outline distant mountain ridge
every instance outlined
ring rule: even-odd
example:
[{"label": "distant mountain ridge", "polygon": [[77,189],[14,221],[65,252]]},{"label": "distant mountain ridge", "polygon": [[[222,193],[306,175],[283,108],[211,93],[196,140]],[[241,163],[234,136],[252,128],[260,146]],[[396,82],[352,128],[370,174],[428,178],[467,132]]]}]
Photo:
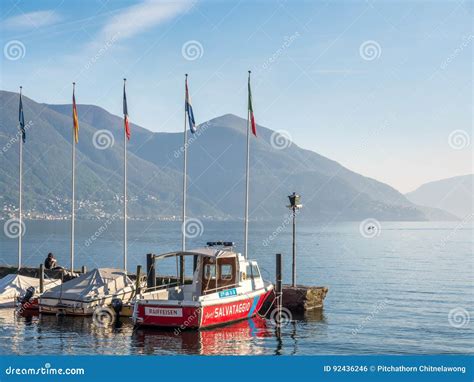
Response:
[{"label": "distant mountain ridge", "polygon": [[[321,221],[344,220],[360,220],[370,217],[382,220],[406,220],[451,219],[450,215],[439,210],[420,208],[390,186],[350,171],[336,162],[311,151],[302,149],[272,130],[258,125],[258,138],[251,141],[251,187],[250,210],[251,219],[265,220],[278,219],[287,213],[287,195],[294,191],[301,194],[304,207],[300,218]],[[244,205],[246,121],[236,116],[228,114],[201,124],[198,134],[190,135],[188,155],[188,211],[190,217],[225,219],[242,219]],[[24,155],[24,208],[33,217],[41,215],[67,217],[69,213],[71,150],[71,105],[57,105],[39,104],[25,97],[24,102],[26,121],[33,120],[32,126],[28,129]],[[79,217],[88,218],[113,214],[121,211],[123,182],[123,120],[94,105],[78,105],[80,135],[77,147],[76,190]],[[178,219],[181,213],[182,183],[182,133],[154,133],[132,123],[132,138],[128,145],[129,152],[128,161],[129,214],[131,218],[165,218]],[[3,207],[3,217],[11,215],[17,203],[18,173],[18,145],[14,144],[2,151],[2,165],[0,169],[0,197]],[[0,145],[5,148],[16,133],[18,94],[0,90]],[[94,143],[101,134],[109,137],[109,147],[100,150]]]},{"label": "distant mountain ridge", "polygon": [[474,200],[473,195],[474,173],[462,176],[458,176],[431,182],[422,185],[414,191],[406,194],[407,198],[414,203],[432,208],[440,208],[462,219],[468,215],[474,213]]}]

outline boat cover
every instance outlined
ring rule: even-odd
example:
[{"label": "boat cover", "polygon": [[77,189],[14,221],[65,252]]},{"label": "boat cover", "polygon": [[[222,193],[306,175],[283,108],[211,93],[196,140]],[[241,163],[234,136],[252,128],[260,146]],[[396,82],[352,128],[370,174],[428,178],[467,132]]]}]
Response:
[{"label": "boat cover", "polygon": [[81,302],[88,302],[108,296],[122,293],[125,288],[134,286],[133,282],[127,275],[125,271],[116,269],[106,268],[94,269],[76,278],[66,282],[61,285],[49,290],[42,295],[41,299],[71,300]]},{"label": "boat cover", "polygon": [[[0,305],[11,303],[14,303],[15,299],[19,296],[21,296],[26,293],[26,290],[31,286],[35,288],[36,293],[39,293],[40,279],[16,274],[10,274],[0,279]],[[52,288],[61,284],[61,280],[55,279],[44,279],[44,290]]]}]

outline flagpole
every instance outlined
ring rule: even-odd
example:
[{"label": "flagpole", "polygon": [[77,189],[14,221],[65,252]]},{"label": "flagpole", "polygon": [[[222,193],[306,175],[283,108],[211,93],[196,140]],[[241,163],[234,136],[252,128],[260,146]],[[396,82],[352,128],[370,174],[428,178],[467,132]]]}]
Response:
[{"label": "flagpole", "polygon": [[[75,148],[76,144],[75,137],[75,128],[73,125],[72,134],[72,189],[71,222],[71,240],[70,257],[70,261],[71,271],[74,272],[74,250],[75,228]],[[73,82],[73,97],[75,90],[75,82]],[[74,126],[74,119],[73,124]]]},{"label": "flagpole", "polygon": [[[187,182],[187,132],[186,109],[186,100],[185,98],[184,127],[184,159],[183,182],[183,197],[182,220],[183,225],[182,230],[182,251],[184,252],[186,248],[186,204]],[[185,74],[185,80],[187,84],[187,80],[188,74]]]},{"label": "flagpole", "polygon": [[[22,179],[23,157],[23,134],[21,130],[21,126],[20,125],[19,146],[19,225],[18,248],[18,269],[21,269],[22,263],[22,236],[23,232],[22,227]],[[20,101],[22,96],[22,86],[20,86]]]},{"label": "flagpole", "polygon": [[[247,142],[246,165],[246,185],[245,208],[245,218],[244,241],[244,255],[247,260],[248,254],[248,224],[249,216],[248,218],[249,212],[249,187],[250,153],[250,138],[249,115],[250,111],[248,107],[247,110]],[[250,81],[250,76],[251,72],[249,69],[248,74],[248,81]]]},{"label": "flagpole", "polygon": [[[124,252],[123,256],[124,266],[124,270],[127,271],[127,140],[128,140],[126,127],[124,125]],[[124,79],[124,93],[125,91],[126,77]]]}]

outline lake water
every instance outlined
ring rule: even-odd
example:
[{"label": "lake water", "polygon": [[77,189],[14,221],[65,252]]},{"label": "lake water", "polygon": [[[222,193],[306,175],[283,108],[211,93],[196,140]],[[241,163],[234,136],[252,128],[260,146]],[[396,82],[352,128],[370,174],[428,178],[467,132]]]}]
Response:
[{"label": "lake water", "polygon": [[[285,324],[278,333],[272,321],[258,318],[211,330],[186,332],[176,335],[173,331],[135,330],[129,319],[123,319],[113,327],[98,329],[89,318],[45,316],[17,317],[12,309],[0,309],[0,354],[299,354],[416,354],[473,353],[474,289],[473,230],[471,223],[383,222],[361,232],[359,222],[323,226],[304,224],[298,225],[298,283],[309,285],[323,285],[329,288],[324,309],[312,312]],[[77,222],[76,249],[76,266],[86,265],[89,270],[95,267],[120,267],[122,260],[122,227],[119,221],[109,224],[102,222]],[[286,221],[272,223],[254,223],[250,225],[249,256],[257,260],[266,279],[274,280],[275,253],[280,252],[284,255],[284,282],[290,282],[291,260],[291,228]],[[129,226],[129,271],[133,272],[138,264],[145,265],[145,253],[161,253],[177,249],[180,245],[180,224],[175,222],[131,222]],[[24,265],[37,266],[49,251],[53,251],[61,264],[67,266],[69,262],[69,224],[62,222],[27,222],[24,240]],[[203,222],[197,237],[188,240],[188,248],[199,246],[210,240],[234,240],[241,249],[243,224],[232,222]],[[0,264],[16,264],[17,240],[8,238],[2,231],[0,238]]]}]

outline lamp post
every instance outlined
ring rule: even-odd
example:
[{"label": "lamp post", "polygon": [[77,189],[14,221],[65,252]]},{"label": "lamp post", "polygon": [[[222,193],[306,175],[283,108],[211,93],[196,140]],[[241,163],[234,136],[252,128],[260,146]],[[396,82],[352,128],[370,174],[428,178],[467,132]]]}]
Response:
[{"label": "lamp post", "polygon": [[295,238],[296,230],[296,211],[301,208],[302,208],[302,204],[300,202],[301,196],[293,192],[293,194],[288,196],[290,203],[287,207],[292,211],[293,222],[292,227],[293,225],[292,250],[292,287],[296,287],[296,242]]}]

